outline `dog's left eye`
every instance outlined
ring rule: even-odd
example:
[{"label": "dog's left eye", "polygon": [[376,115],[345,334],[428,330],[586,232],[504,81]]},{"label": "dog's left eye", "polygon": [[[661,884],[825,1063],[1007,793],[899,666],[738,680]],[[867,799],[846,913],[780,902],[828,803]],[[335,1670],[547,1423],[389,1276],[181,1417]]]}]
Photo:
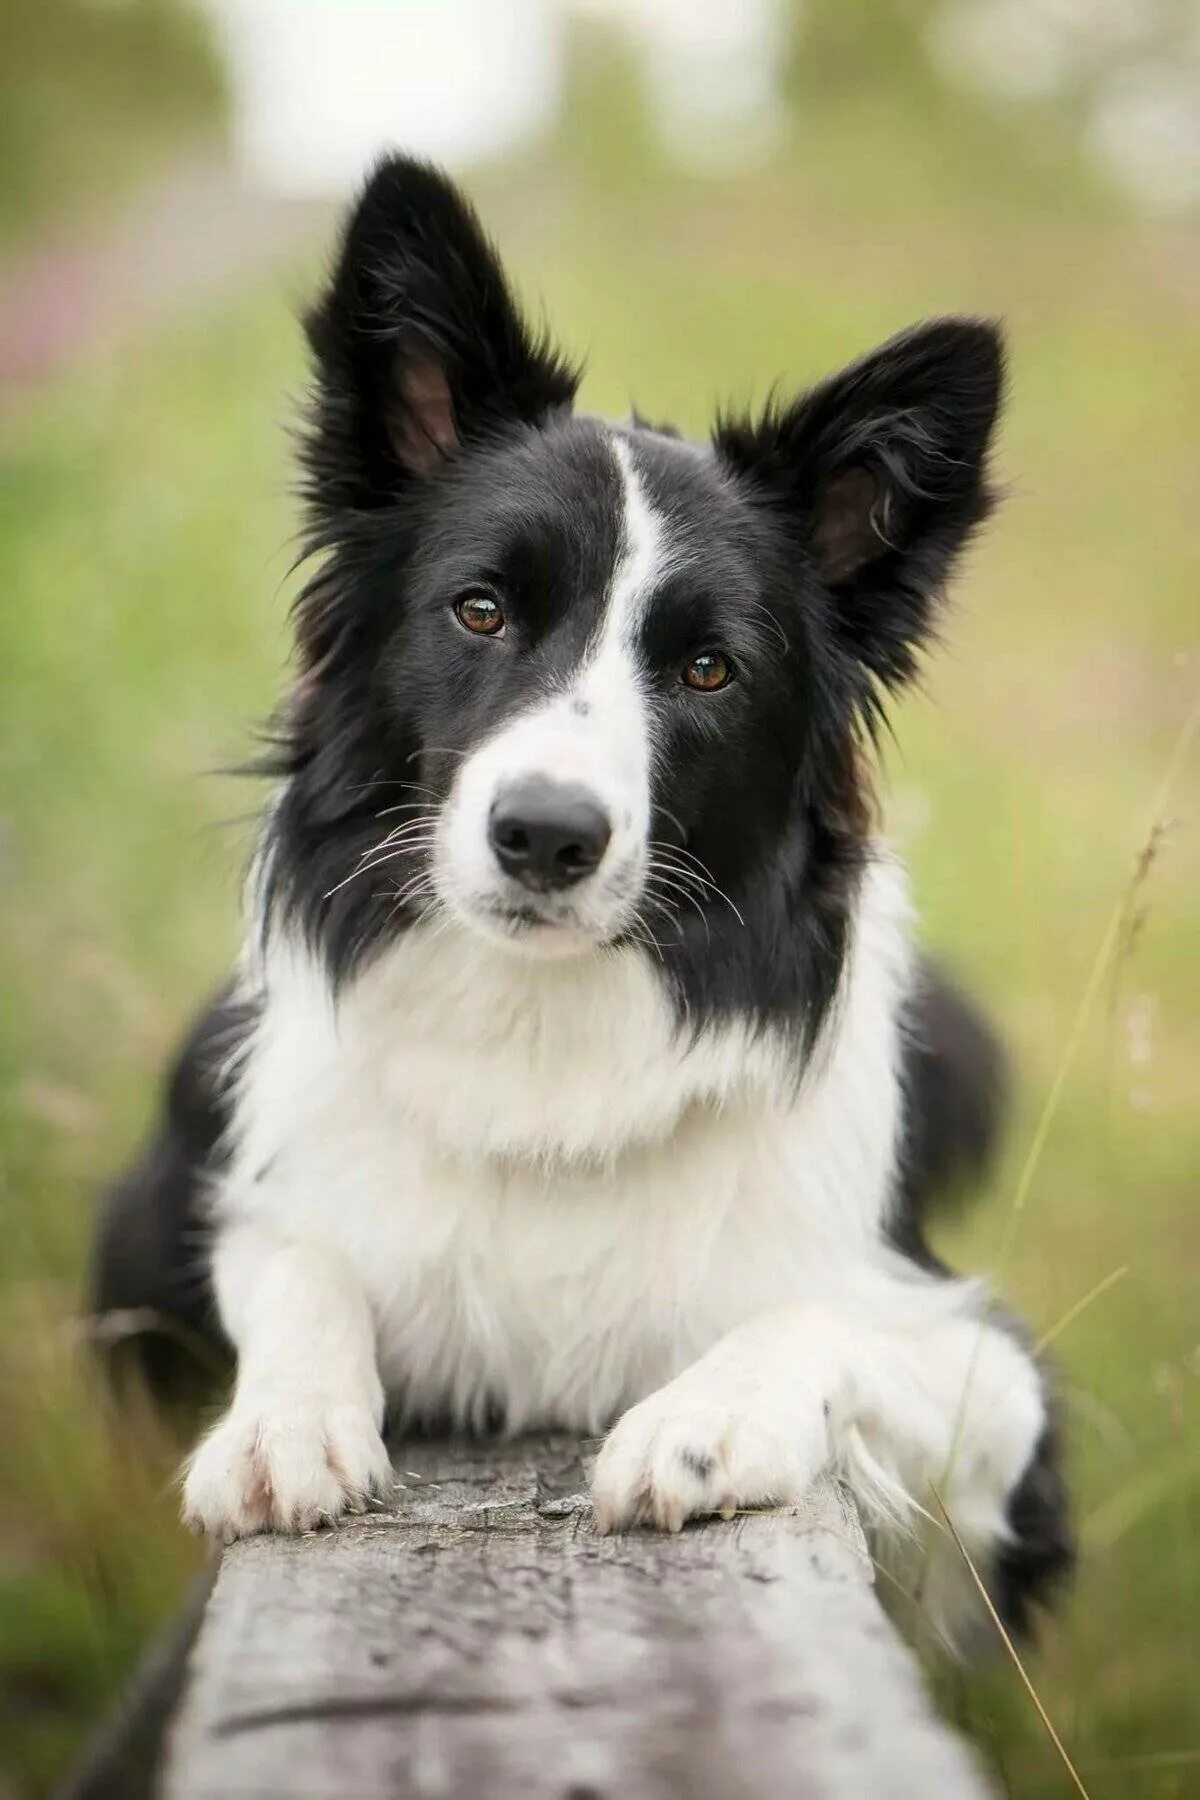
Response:
[{"label": "dog's left eye", "polygon": [[483,593],[469,593],[458,600],[454,608],[456,616],[465,629],[476,635],[499,635],[505,628],[505,615],[498,601],[490,595]]},{"label": "dog's left eye", "polygon": [[728,685],[733,678],[733,669],[728,659],[718,651],[705,651],[690,660],[684,667],[681,677],[684,684],[697,692],[714,692]]}]

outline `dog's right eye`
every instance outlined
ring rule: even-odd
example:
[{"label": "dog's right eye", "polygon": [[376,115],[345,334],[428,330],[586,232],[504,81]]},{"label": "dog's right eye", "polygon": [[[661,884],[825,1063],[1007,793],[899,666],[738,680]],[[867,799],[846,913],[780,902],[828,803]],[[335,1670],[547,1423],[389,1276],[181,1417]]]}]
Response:
[{"label": "dog's right eye", "polygon": [[489,594],[478,592],[462,596],[456,603],[454,608],[456,616],[465,629],[475,635],[498,636],[505,629],[505,616],[499,602]]},{"label": "dog's right eye", "polygon": [[684,684],[695,691],[707,693],[714,692],[726,687],[733,678],[733,669],[728,659],[718,651],[704,651],[687,663],[682,672],[681,679]]}]

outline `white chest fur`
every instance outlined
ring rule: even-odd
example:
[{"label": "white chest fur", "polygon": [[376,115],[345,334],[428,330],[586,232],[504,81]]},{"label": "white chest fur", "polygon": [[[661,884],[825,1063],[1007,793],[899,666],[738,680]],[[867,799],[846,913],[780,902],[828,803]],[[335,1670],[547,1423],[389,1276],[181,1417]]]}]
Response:
[{"label": "white chest fur", "polygon": [[411,1409],[447,1408],[467,1419],[498,1403],[514,1426],[552,1421],[591,1430],[677,1371],[740,1320],[843,1281],[872,1254],[891,1179],[899,1110],[897,1009],[907,980],[907,919],[902,877],[881,857],[864,882],[844,990],[817,1059],[797,1090],[794,1065],[779,1045],[732,1029],[681,1039],[651,965],[633,951],[562,964],[514,962],[456,929],[411,932],[334,1004],[320,970],[298,946],[277,940],[256,976],[266,993],[262,1018],[239,1075],[232,1161],[217,1201],[221,1223],[323,1246],[352,1264],[370,1295],[384,1383]]}]

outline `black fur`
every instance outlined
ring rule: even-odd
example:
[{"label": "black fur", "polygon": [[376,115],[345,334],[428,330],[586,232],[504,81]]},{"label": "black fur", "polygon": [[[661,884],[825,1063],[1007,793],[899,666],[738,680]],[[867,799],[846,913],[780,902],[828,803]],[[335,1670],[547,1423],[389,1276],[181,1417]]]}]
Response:
[{"label": "black fur", "polygon": [[927,957],[920,964],[904,1016],[904,1117],[899,1180],[888,1231],[895,1245],[924,1268],[943,1269],[926,1242],[925,1229],[931,1202],[952,1200],[979,1186],[991,1168],[1008,1107],[1010,1074],[1004,1050],[977,1007],[940,965]]},{"label": "black fur", "polygon": [[[952,1273],[928,1244],[927,1229],[931,1212],[977,1188],[993,1165],[1008,1107],[1011,1075],[1003,1048],[976,1006],[940,965],[927,957],[921,964],[905,1013],[905,1107],[900,1174],[888,1229],[892,1243],[921,1268],[940,1276]],[[1062,1472],[1062,1447],[1049,1372],[1044,1373],[1043,1386],[1052,1415],[1030,1462],[1007,1507],[1010,1541],[1002,1548],[988,1577],[992,1598],[1006,1627],[1019,1638],[1031,1636],[1036,1607],[1049,1604],[1069,1579],[1076,1561],[1068,1495]],[[1018,1321],[993,1307],[990,1322],[1013,1333],[1034,1354]]]},{"label": "black fur", "polygon": [[[522,322],[498,256],[472,210],[440,171],[411,159],[395,158],[380,163],[346,226],[332,281],[305,321],[316,370],[315,394],[304,456],[309,500],[318,540],[338,541],[341,525],[363,511],[390,511],[412,478],[396,445],[395,418],[404,408],[403,371],[429,358],[446,374],[458,432],[475,440],[502,434],[514,426],[538,424],[573,401],[580,373]],[[307,648],[318,659],[321,651],[318,621],[307,604],[300,621],[315,633]]]},{"label": "black fur", "polygon": [[[571,416],[575,371],[522,324],[496,256],[460,195],[429,168],[396,158],[375,172],[346,231],[333,278],[308,321],[317,379],[304,453],[311,550],[325,557],[296,608],[302,673],[280,727],[274,769],[291,777],[269,834],[263,868],[269,908],[297,918],[341,981],[419,915],[422,902],[393,896],[421,873],[420,855],[393,859],[393,886],[349,879],[380,833],[383,808],[438,804],[462,755],[525,694],[563,676],[586,645],[621,517],[611,447],[594,421]],[[730,1012],[791,1029],[810,1046],[836,994],[872,807],[863,747],[879,717],[881,690],[910,676],[952,561],[989,506],[985,458],[1003,376],[997,332],[982,322],[945,320],[905,334],[787,408],[756,421],[722,422],[706,452],[636,423],[627,429],[640,476],[684,554],[657,596],[641,653],[657,697],[656,836],[699,861],[715,885],[698,907],[658,903],[644,921],[681,1013],[693,1026]],[[483,658],[448,621],[456,595],[476,586],[500,590],[519,627],[519,654]],[[674,679],[681,661],[711,640],[731,651],[741,676],[725,694],[696,703]]]},{"label": "black fur", "polygon": [[1025,1639],[1032,1634],[1037,1606],[1051,1603],[1071,1577],[1076,1557],[1068,1496],[1062,1472],[1062,1453],[1059,1428],[1053,1418],[1042,1435],[1029,1466],[1011,1497],[1007,1515],[1012,1540],[1000,1550],[990,1581],[993,1600],[1009,1631]]},{"label": "black fur", "polygon": [[163,1399],[202,1391],[228,1351],[216,1320],[209,1282],[204,1192],[208,1178],[219,1169],[228,1114],[221,1076],[252,1019],[252,1010],[222,989],[192,1024],[164,1085],[161,1113],[140,1158],[103,1196],[88,1278],[88,1308],[98,1321],[112,1374],[122,1380],[126,1369],[137,1370]]},{"label": "black fur", "polygon": [[936,602],[966,540],[992,507],[985,460],[1001,397],[1004,359],[997,329],[983,320],[945,319],[907,331],[785,408],[774,408],[760,421],[726,422],[717,433],[718,447],[731,464],[750,477],[773,508],[784,507],[793,554],[816,564],[823,578],[820,608],[827,650],[840,652],[864,710],[875,706],[873,680],[894,688],[911,678],[933,627]]},{"label": "black fur", "polygon": [[[463,756],[527,698],[562,684],[587,647],[622,540],[625,498],[610,433],[572,410],[579,372],[522,320],[498,259],[469,207],[441,174],[399,157],[375,170],[345,231],[330,282],[306,321],[315,377],[302,451],[312,573],[296,605],[297,681],[277,723],[268,770],[285,779],[265,830],[256,879],[266,931],[283,917],[303,930],[337,987],[422,916],[424,849],[393,856],[386,881],[353,878],[394,819],[437,809]],[[792,1034],[799,1072],[838,996],[856,893],[873,832],[869,754],[888,693],[912,678],[954,561],[991,505],[986,457],[1004,378],[999,334],[987,322],[945,319],[905,333],[789,405],[719,424],[705,447],[634,419],[622,440],[673,549],[636,647],[654,727],[653,834],[665,853],[690,857],[711,882],[689,899],[658,896],[640,923],[685,1029],[732,1016]],[[225,1112],[219,1067],[247,1018],[220,999],[184,1047],[158,1136],[110,1197],[96,1252],[93,1290],[98,1309],[150,1307],[200,1333],[211,1329],[198,1233],[204,1180],[219,1160]],[[985,1163],[1003,1100],[1003,1062],[986,1028],[946,978],[926,973],[910,1001],[906,1140],[892,1239],[913,1260],[938,1269],[921,1228],[928,1199]],[[1013,1502],[1016,1537],[998,1578],[1014,1620],[1053,1562],[1064,1528],[1052,1439]],[[454,620],[456,602],[479,591],[502,596],[509,623],[503,654],[483,653]],[[737,675],[721,692],[698,697],[678,679],[688,659],[718,645]]]}]

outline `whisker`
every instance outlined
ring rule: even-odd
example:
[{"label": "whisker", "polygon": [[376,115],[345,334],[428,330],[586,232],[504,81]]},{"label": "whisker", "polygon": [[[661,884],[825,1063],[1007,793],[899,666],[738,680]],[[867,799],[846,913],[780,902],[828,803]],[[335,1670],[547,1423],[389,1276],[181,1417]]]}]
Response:
[{"label": "whisker", "polygon": [[677,865],[675,871],[679,874],[690,873],[697,879],[703,881],[713,894],[727,904],[745,930],[744,916],[728,894],[716,883],[706,865],[693,852],[667,845],[659,841],[655,841],[650,846],[651,850],[657,849],[663,852],[668,858],[673,855],[688,855],[697,866],[696,870],[687,870]]},{"label": "whisker", "polygon": [[420,839],[427,836],[432,841],[437,835],[437,822],[424,816],[414,820],[404,821],[392,828],[376,848],[383,849],[393,843]]},{"label": "whisker", "polygon": [[[673,890],[680,893],[682,897],[690,900],[705,927],[706,939],[711,943],[711,931],[708,918],[701,905],[694,895],[689,893],[685,890],[677,888]],[[670,909],[662,898],[655,894],[651,893],[650,897],[653,903],[664,913],[669,913]],[[681,919],[676,915],[676,924],[681,940],[683,935]]]},{"label": "whisker", "polygon": [[421,854],[426,846],[403,843],[373,853],[368,861],[363,862],[347,877],[347,881],[358,875],[368,873],[387,864],[409,856]]},{"label": "whisker", "polygon": [[376,813],[375,817],[382,817],[390,813],[406,809],[415,810],[422,808],[432,812],[435,807],[429,803],[440,804],[443,797],[435,790],[422,784],[406,782],[395,784],[422,795],[430,796],[427,801],[396,803]]},{"label": "whisker", "polygon": [[[414,836],[411,840],[389,838],[382,843],[374,845],[360,857],[359,862],[350,873],[328,890],[323,897],[326,901],[347,886],[358,877],[403,856],[423,853],[432,847],[432,840],[426,841]],[[401,826],[400,832],[404,832],[406,828]]]},{"label": "whisker", "polygon": [[665,961],[661,948],[654,938],[648,922],[643,917],[639,908],[634,913],[629,923],[625,928],[624,934],[629,935],[633,940],[654,953],[661,963]]},{"label": "whisker", "polygon": [[683,916],[653,894],[648,893],[645,897],[646,905],[654,909],[667,922],[673,927],[675,939],[682,945],[684,936]]},{"label": "whisker", "polygon": [[431,891],[435,891],[435,880],[432,869],[424,868],[415,873],[396,890],[395,897],[405,897],[411,893],[417,893],[424,887]]},{"label": "whisker", "polygon": [[698,896],[693,889],[682,883],[670,879],[661,872],[651,871],[647,883],[648,887],[656,886],[659,890],[672,892],[691,903],[703,915],[702,894]]},{"label": "whisker", "polygon": [[401,811],[419,811],[422,822],[436,823],[429,808],[421,803],[403,803],[401,804],[380,810],[373,816],[378,820],[385,819]]},{"label": "whisker", "polygon": [[368,793],[381,788],[398,786],[409,787],[414,785],[405,780],[378,775],[366,782],[351,786],[347,791],[353,794]]},{"label": "whisker", "polygon": [[784,656],[790,655],[791,645],[783,628],[779,621],[762,602],[750,601],[742,602],[751,610],[755,611],[764,616],[778,637]]},{"label": "whisker", "polygon": [[694,872],[700,872],[705,880],[711,879],[711,872],[701,858],[690,847],[671,845],[662,840],[651,840],[648,846],[651,852],[657,850],[669,861],[687,857],[689,864],[696,866]]},{"label": "whisker", "polygon": [[658,877],[670,876],[691,890],[704,896],[711,885],[694,871],[680,865],[666,862],[658,858],[651,858],[648,867],[650,874]]},{"label": "whisker", "polygon": [[414,760],[418,757],[427,754],[447,755],[465,759],[470,753],[465,750],[456,749],[451,747],[426,745],[413,752],[405,759],[406,763]]},{"label": "whisker", "polygon": [[401,837],[435,831],[438,821],[427,812],[422,812],[417,817],[401,821],[389,829],[384,837],[379,840],[379,846],[392,841],[398,841]]},{"label": "whisker", "polygon": [[406,891],[408,884],[396,893],[386,919],[389,924],[404,905],[411,904],[416,900],[429,900],[433,903],[421,917],[437,916],[440,911],[446,911],[434,884],[430,883],[424,890],[411,893]]},{"label": "whisker", "polygon": [[687,829],[676,814],[660,802],[655,802],[655,810],[661,813],[675,825],[685,840],[687,835]]},{"label": "whisker", "polygon": [[385,861],[391,861],[402,856],[419,854],[432,847],[432,840],[420,837],[395,840],[379,844],[373,847],[361,857],[354,873],[360,873]]}]

